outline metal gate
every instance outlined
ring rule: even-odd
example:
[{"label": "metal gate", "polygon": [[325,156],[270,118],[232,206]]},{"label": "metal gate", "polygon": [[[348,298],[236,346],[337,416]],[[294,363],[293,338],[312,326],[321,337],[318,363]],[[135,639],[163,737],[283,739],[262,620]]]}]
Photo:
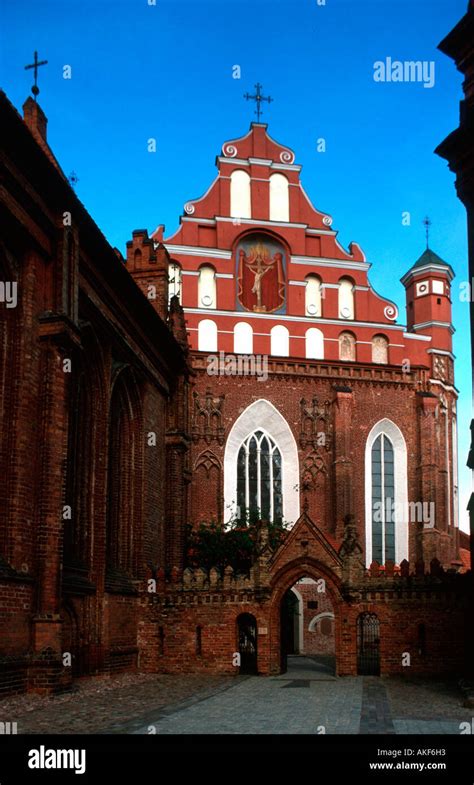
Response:
[{"label": "metal gate", "polygon": [[380,629],[379,620],[376,614],[367,612],[360,615],[357,620],[357,669],[359,675],[380,675]]},{"label": "metal gate", "polygon": [[257,661],[257,625],[255,617],[250,614],[242,614],[237,618],[238,626],[238,633],[240,660],[240,674],[258,674]]}]

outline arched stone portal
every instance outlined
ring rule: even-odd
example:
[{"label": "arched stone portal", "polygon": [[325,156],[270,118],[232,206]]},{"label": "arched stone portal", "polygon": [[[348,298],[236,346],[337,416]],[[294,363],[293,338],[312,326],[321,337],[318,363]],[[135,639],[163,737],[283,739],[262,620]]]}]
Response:
[{"label": "arched stone portal", "polygon": [[[289,564],[276,574],[272,583],[273,587],[270,616],[270,674],[285,673],[287,665],[287,656],[297,654],[294,650],[295,637],[292,632],[295,628],[294,614],[303,603],[299,603],[292,589],[296,586],[298,593],[302,596],[300,580],[308,578],[314,588],[315,596],[321,595],[321,605],[329,609],[334,621],[334,654],[312,659],[315,663],[315,669],[338,675],[341,644],[341,616],[343,612],[344,602],[340,593],[340,579],[325,566],[310,559],[306,561],[301,559]],[[308,608],[308,617],[314,614],[315,608]],[[287,601],[289,596],[294,596],[294,602]],[[291,643],[294,649],[290,653]]]}]

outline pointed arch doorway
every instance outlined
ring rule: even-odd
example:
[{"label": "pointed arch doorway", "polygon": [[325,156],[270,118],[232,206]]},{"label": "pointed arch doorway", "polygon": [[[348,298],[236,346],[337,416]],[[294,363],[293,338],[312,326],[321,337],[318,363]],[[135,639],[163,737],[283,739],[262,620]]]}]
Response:
[{"label": "pointed arch doorway", "polygon": [[306,574],[298,578],[282,595],[279,603],[280,651],[280,673],[296,679],[302,678],[309,679],[324,678],[324,676],[334,676],[336,672],[335,608],[324,578]]}]

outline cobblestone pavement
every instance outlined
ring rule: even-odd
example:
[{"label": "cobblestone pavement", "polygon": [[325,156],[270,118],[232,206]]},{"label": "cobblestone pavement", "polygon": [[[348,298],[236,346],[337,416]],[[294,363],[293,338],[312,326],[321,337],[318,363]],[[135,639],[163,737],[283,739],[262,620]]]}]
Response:
[{"label": "cobblestone pavement", "polygon": [[52,697],[28,695],[0,700],[0,721],[18,722],[18,733],[67,733],[208,734],[366,734],[460,734],[460,722],[471,721],[474,710],[462,708],[462,695],[454,682],[408,677],[334,677],[330,664],[307,657],[289,657],[287,673],[274,677],[233,677],[183,674],[177,675],[128,674],[109,679],[82,680],[74,692]]},{"label": "cobblestone pavement", "polygon": [[471,720],[472,710],[462,708],[461,694],[454,683],[397,677],[333,677],[331,668],[308,657],[288,657],[288,672],[277,677],[237,679],[234,686],[205,700],[190,702],[176,710],[162,711],[145,726],[136,723],[126,729],[133,733],[182,734],[196,734],[204,731],[210,734],[344,734],[423,734],[444,733],[459,734],[461,721]]},{"label": "cobblestone pavement", "polygon": [[29,694],[0,700],[0,721],[17,722],[18,733],[51,733],[55,734],[74,733],[100,733],[115,725],[125,726],[138,717],[142,725],[148,713],[153,711],[154,717],[163,706],[171,709],[190,698],[203,698],[235,684],[235,677],[182,674],[177,675],[159,674],[124,674],[111,678],[92,678],[77,681],[73,692],[49,697]]}]

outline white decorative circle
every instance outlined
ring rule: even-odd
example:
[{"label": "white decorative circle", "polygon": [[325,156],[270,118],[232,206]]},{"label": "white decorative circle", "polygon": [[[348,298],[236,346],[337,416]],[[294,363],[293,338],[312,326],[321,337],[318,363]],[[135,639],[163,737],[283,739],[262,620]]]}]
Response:
[{"label": "white decorative circle", "polygon": [[237,154],[237,149],[234,145],[230,144],[228,144],[223,146],[223,152],[226,157],[235,157]]},{"label": "white decorative circle", "polygon": [[343,306],[341,309],[341,316],[345,318],[349,318],[351,315],[351,309],[347,306]]},{"label": "white decorative circle", "polygon": [[317,312],[317,308],[315,304],[309,304],[307,308],[307,312],[311,315],[315,315]]},{"label": "white decorative circle", "polygon": [[328,215],[325,215],[322,220],[323,224],[327,226],[331,226],[333,221],[332,217]]},{"label": "white decorative circle", "polygon": [[206,294],[201,299],[201,301],[204,306],[210,306],[212,303],[212,298],[211,296]]},{"label": "white decorative circle", "polygon": [[389,305],[385,307],[384,312],[385,317],[391,320],[395,320],[396,319],[398,315],[398,311],[396,307],[392,305]]},{"label": "white decorative circle", "polygon": [[192,215],[195,211],[195,207],[191,202],[190,204],[189,202],[184,205],[184,209],[185,211],[188,215]]},{"label": "white decorative circle", "polygon": [[285,151],[281,152],[280,157],[281,162],[286,163],[292,164],[294,160],[294,155],[292,152],[288,151]]}]

